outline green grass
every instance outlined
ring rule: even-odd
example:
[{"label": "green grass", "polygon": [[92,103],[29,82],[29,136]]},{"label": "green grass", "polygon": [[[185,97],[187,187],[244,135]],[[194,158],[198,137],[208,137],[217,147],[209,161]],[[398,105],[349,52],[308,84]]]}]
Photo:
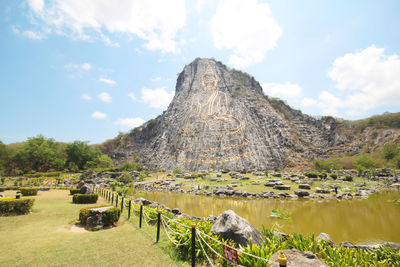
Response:
[{"label": "green grass", "polygon": [[[169,249],[170,247],[163,236],[160,243],[155,244],[155,227],[150,227],[139,230],[135,218],[127,222],[126,210],[122,216],[117,227],[100,231],[79,233],[69,231],[77,221],[79,209],[83,207],[93,206],[93,204],[73,204],[67,190],[57,191],[53,190],[48,192],[39,192],[34,204],[33,211],[27,215],[7,217],[0,217],[0,266],[137,266],[183,266],[178,262],[173,260],[168,254],[173,254]],[[16,191],[6,191],[6,195],[14,196]],[[95,205],[106,204],[102,198]]]}]

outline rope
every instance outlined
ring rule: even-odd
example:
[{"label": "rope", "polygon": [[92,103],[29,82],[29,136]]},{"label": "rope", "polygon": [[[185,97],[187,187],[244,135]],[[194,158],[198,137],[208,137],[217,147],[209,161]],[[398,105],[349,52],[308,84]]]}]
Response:
[{"label": "rope", "polygon": [[272,263],[271,261],[261,257],[248,253],[238,249],[232,247],[226,244],[225,244],[218,240],[206,234],[199,230],[198,231],[198,232],[204,235],[218,243],[224,246],[226,246],[237,251],[238,252],[257,259],[264,261],[268,263]]},{"label": "rope", "polygon": [[[200,238],[198,238],[200,246],[201,246],[202,250],[204,253],[207,259],[210,264],[210,265],[214,267],[214,266],[207,254],[203,246]],[[199,235],[196,231],[196,236],[200,237],[199,236]]]},{"label": "rope", "polygon": [[168,232],[165,227],[166,222],[163,220],[162,219],[162,224],[165,232],[168,238],[174,245],[179,246],[186,245],[184,244],[188,243],[189,240],[191,240],[190,235],[189,237],[185,242],[181,244],[177,243],[174,241],[173,240],[169,235]]},{"label": "rope", "polygon": [[188,226],[177,221],[167,217],[162,214],[160,215],[165,218],[170,222],[172,221],[173,222],[187,228],[191,229],[192,228]]},{"label": "rope", "polygon": [[164,217],[161,217],[162,221],[164,221],[166,224],[168,229],[173,233],[177,235],[184,236],[188,235],[187,234],[186,232],[186,234],[180,233],[177,232],[172,229],[169,225],[163,218]]}]

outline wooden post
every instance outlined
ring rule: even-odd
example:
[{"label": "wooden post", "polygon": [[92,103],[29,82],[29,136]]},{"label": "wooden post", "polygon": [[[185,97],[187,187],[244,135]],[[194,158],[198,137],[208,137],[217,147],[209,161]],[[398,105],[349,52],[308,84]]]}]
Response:
[{"label": "wooden post", "polygon": [[191,241],[192,245],[191,254],[192,262],[191,266],[193,267],[195,266],[196,256],[195,240],[196,238],[196,225],[193,221],[192,226]]},{"label": "wooden post", "polygon": [[121,208],[121,214],[122,214],[124,206],[124,197],[122,197]]},{"label": "wooden post", "polygon": [[160,233],[161,215],[161,214],[159,210],[158,209],[157,220],[157,235],[156,242],[158,242],[159,241]]},{"label": "wooden post", "polygon": [[143,207],[143,203],[140,203],[140,209],[139,224],[139,228],[143,227],[142,226],[142,219]]},{"label": "wooden post", "polygon": [[133,201],[129,200],[128,214],[128,221],[130,219],[131,207],[131,202]]},{"label": "wooden post", "polygon": [[118,203],[119,195],[117,193],[116,198],[116,202],[115,206],[118,207]]},{"label": "wooden post", "polygon": [[112,192],[112,198],[111,203],[113,206],[114,200],[114,194]]}]

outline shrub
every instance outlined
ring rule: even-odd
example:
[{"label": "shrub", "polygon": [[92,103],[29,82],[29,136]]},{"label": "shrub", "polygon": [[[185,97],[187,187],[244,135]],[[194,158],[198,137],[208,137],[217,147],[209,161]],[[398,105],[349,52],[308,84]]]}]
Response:
[{"label": "shrub", "polygon": [[80,192],[80,189],[75,188],[71,188],[70,191],[70,195],[74,195]]},{"label": "shrub", "polygon": [[3,192],[7,189],[5,187],[0,187],[0,192]]},{"label": "shrub", "polygon": [[352,182],[353,180],[353,176],[351,175],[345,175],[344,178],[344,180],[348,182]]},{"label": "shrub", "polygon": [[184,172],[182,169],[176,168],[173,170],[173,174],[182,173]]},{"label": "shrub", "polygon": [[304,175],[309,178],[318,178],[318,173],[314,172],[306,172]]},{"label": "shrub", "polygon": [[81,194],[77,193],[73,195],[73,203],[76,204],[87,204],[96,203],[98,199],[98,194]]},{"label": "shrub", "polygon": [[320,177],[318,178],[325,179],[327,178],[327,173],[325,171],[321,172],[318,176]]},{"label": "shrub", "polygon": [[[119,208],[114,207],[109,209],[102,215],[102,220],[105,226],[109,226],[114,225],[119,220],[121,212]],[[79,218],[80,224],[85,227],[87,219],[89,215],[89,209],[99,208],[103,207],[107,207],[107,205],[103,205],[101,206],[93,207],[89,207],[80,209]]]},{"label": "shrub", "polygon": [[16,198],[2,198],[4,199],[0,199],[0,215],[12,215],[17,214],[15,215],[25,214],[29,213],[33,205],[34,201],[34,199],[28,198],[14,199]]},{"label": "shrub", "polygon": [[330,176],[333,180],[336,180],[338,176],[336,173],[331,173]]},{"label": "shrub", "polygon": [[21,192],[23,196],[33,196],[37,195],[37,193],[39,189],[38,187],[22,187],[18,189],[21,191]]}]

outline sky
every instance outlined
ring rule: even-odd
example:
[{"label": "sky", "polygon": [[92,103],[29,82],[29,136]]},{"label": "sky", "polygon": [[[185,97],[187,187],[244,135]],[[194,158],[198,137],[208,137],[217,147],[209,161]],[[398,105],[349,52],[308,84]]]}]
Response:
[{"label": "sky", "polygon": [[44,0],[12,1],[0,0],[0,141],[7,144],[21,141],[40,134],[58,141],[69,142],[77,140],[99,143],[126,132],[159,115],[167,108],[174,95],[177,76],[185,66],[198,57],[215,58],[230,67],[247,72],[260,82],[266,95],[280,98],[296,109],[313,116],[329,115],[351,120],[363,118],[377,114],[400,111],[400,1],[332,1],[306,0],[300,1],[274,0],[268,1],[246,0],[168,0],[145,0],[141,1],[113,0]]}]

